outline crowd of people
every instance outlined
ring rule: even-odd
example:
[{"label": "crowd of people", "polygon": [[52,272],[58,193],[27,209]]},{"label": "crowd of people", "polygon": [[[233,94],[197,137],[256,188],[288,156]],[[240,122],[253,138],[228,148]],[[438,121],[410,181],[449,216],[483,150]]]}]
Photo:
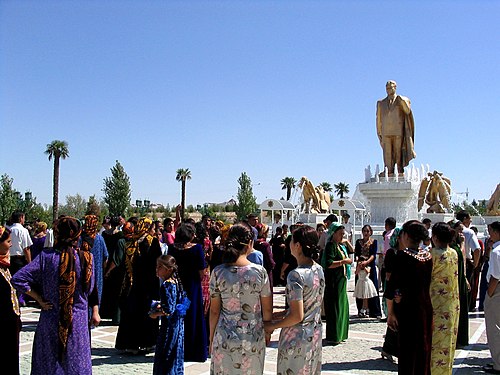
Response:
[{"label": "crowd of people", "polygon": [[[476,308],[476,299],[479,294],[478,310],[485,310],[486,327],[493,363],[484,367],[485,372],[500,373],[500,313],[497,286],[500,275],[500,221],[490,223],[484,246],[470,227],[470,216],[465,212],[458,212],[455,220],[446,224],[412,220],[397,228],[394,218],[386,219],[383,241],[380,248],[369,224],[362,228],[362,236],[352,245],[352,231],[347,214],[340,223],[335,215],[330,215],[315,228],[299,223],[288,226],[278,221],[271,227],[259,222],[258,216],[251,214],[245,220],[231,225],[203,216],[201,221],[180,220],[179,210],[175,218],[167,218],[162,222],[143,217],[121,217],[105,218],[100,229],[97,215],[86,215],[83,220],[62,216],[48,229],[46,223],[36,222],[31,233],[24,227],[24,214],[15,212],[8,226],[0,226],[0,315],[5,335],[0,348],[14,374],[19,374],[20,307],[35,302],[41,310],[33,345],[31,374],[92,374],[90,329],[105,319],[118,326],[115,348],[132,356],[155,352],[153,374],[184,374],[184,362],[204,362],[210,357],[212,374],[263,374],[266,349],[274,330],[280,329],[276,373],[321,374],[322,345],[337,345],[348,339],[350,321],[347,284],[351,277],[355,278],[355,295],[359,318],[369,317],[388,321],[382,357],[391,360],[397,356],[399,374],[451,374],[456,347],[468,345],[468,312]],[[273,308],[273,286],[285,286],[286,308],[280,312]],[[322,341],[324,321],[326,337]]]}]

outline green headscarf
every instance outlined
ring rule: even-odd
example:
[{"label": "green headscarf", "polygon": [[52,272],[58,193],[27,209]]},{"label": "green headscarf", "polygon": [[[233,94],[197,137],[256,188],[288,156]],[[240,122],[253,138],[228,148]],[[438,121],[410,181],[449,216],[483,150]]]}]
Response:
[{"label": "green headscarf", "polygon": [[399,239],[399,235],[402,229],[401,227],[396,227],[394,230],[389,243],[390,247],[395,249],[398,250],[396,247],[398,239]]},{"label": "green headscarf", "polygon": [[[332,222],[328,229],[328,241],[331,241],[331,238],[334,233],[338,230],[342,228],[346,228],[341,223],[337,222]],[[351,265],[349,264],[345,264],[346,268],[346,276],[347,280],[349,280],[351,276]],[[343,244],[340,243],[336,244],[340,247],[340,251],[343,252],[346,257],[350,256],[349,255]]]}]

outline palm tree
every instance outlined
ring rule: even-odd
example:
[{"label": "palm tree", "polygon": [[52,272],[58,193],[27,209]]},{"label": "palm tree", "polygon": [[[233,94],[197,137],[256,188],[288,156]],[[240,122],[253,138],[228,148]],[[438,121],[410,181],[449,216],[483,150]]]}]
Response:
[{"label": "palm tree", "polygon": [[321,186],[325,192],[331,192],[333,189],[330,183],[327,182],[323,182],[318,185]]},{"label": "palm tree", "polygon": [[349,185],[345,183],[342,182],[338,182],[340,183],[334,184],[335,190],[335,192],[341,199],[344,198],[344,194],[350,193],[349,192]]},{"label": "palm tree", "polygon": [[286,177],[281,180],[281,182],[282,190],[286,190],[287,194],[287,198],[286,199],[287,201],[290,200],[291,194],[292,189],[295,188],[297,181],[295,178],[291,177]]},{"label": "palm tree", "polygon": [[45,153],[48,157],[49,161],[54,157],[53,183],[53,220],[56,220],[58,213],[58,202],[59,180],[59,171],[60,159],[66,159],[69,155],[68,143],[65,141],[55,140],[48,144]]},{"label": "palm tree", "polygon": [[181,182],[181,210],[180,214],[182,219],[184,218],[185,205],[186,195],[186,180],[192,179],[191,178],[191,170],[190,172],[188,168],[184,169],[178,169],[177,171],[176,180]]}]

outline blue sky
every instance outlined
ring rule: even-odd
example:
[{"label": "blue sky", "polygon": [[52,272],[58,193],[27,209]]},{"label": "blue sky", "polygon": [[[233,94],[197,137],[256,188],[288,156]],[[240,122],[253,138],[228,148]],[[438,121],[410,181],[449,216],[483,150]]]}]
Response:
[{"label": "blue sky", "polygon": [[284,176],[309,177],[313,182],[348,183],[353,193],[358,182],[363,182],[365,166],[384,163],[375,130],[376,101],[385,96],[385,82],[390,79],[398,81],[398,93],[411,98],[416,125],[415,146],[417,154],[414,165],[428,164],[451,178],[454,192],[470,191],[470,199],[487,199],[500,181],[498,167],[500,100],[500,1],[73,1],[5,1],[0,1],[0,142],[1,174],[8,173],[19,191],[31,190],[40,202],[51,203],[52,165],[43,153],[48,143],[57,138],[69,142],[70,158],[61,162],[60,198],[63,204],[65,195],[102,196],[103,180],[118,159],[131,179],[133,201],[146,198],[156,203],[179,203],[180,187],[175,178],[177,168],[189,168],[193,175],[187,186],[187,203],[220,202],[236,196],[238,178],[243,170],[251,177],[258,201],[284,196],[279,183]]}]

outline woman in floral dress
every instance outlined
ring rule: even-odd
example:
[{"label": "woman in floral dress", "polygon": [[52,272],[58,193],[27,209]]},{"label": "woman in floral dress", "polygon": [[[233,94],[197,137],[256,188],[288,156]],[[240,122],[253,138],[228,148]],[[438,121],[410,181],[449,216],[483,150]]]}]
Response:
[{"label": "woman in floral dress", "polygon": [[251,263],[246,256],[253,248],[253,234],[249,225],[245,223],[238,223],[231,227],[225,245],[223,264],[216,267],[213,271],[210,282],[211,305],[210,310],[210,339],[211,361],[211,374],[218,375],[236,375],[240,374],[259,375],[264,372],[265,345],[270,339],[270,335],[266,335],[264,329],[264,321],[272,320],[272,297],[267,273],[264,267]]},{"label": "woman in floral dress", "polygon": [[433,326],[431,360],[431,373],[434,375],[443,375],[452,373],[457,337],[459,319],[460,305],[458,279],[458,257],[456,252],[448,246],[454,237],[454,231],[447,223],[436,223],[432,229],[432,240],[435,246],[431,250],[433,261],[432,277],[430,288],[430,293],[433,310]]},{"label": "woman in floral dress", "polygon": [[274,329],[281,328],[278,351],[277,375],[294,374],[321,374],[322,344],[322,333],[321,308],[325,284],[325,280],[322,267],[312,260],[319,253],[317,232],[313,227],[303,226],[293,232],[290,246],[293,256],[297,259],[298,267],[289,273],[287,280],[286,292],[289,308],[283,312],[275,314],[274,318],[278,320],[265,324],[266,332],[271,333]]}]

